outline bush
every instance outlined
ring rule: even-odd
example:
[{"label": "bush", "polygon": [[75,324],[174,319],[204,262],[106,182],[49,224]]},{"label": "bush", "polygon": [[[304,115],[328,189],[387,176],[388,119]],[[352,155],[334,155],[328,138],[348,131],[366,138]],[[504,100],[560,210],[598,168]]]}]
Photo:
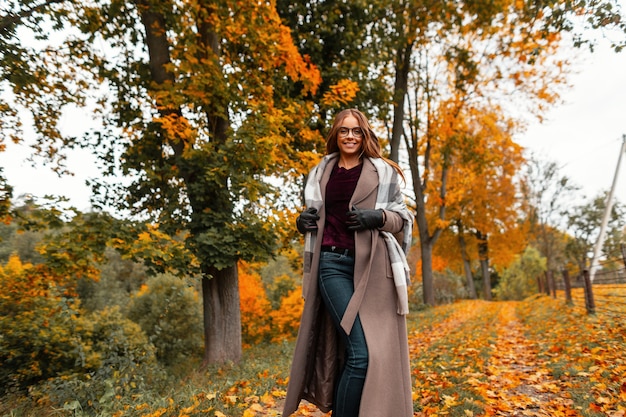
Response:
[{"label": "bush", "polygon": [[148,336],[150,341],[156,348],[156,358],[165,365],[173,365],[190,355],[195,355],[202,351],[202,339],[203,331],[201,305],[199,301],[199,294],[182,279],[168,274],[160,274],[148,280],[144,286],[131,298],[128,311],[128,317],[140,326]]},{"label": "bush", "polygon": [[[460,299],[464,299],[468,296],[464,277],[456,274],[448,269],[444,272],[433,271],[433,288],[436,304],[441,304],[450,303]],[[415,281],[409,288],[409,292],[410,310],[415,311],[423,310],[426,306],[423,302],[423,285],[421,281]]]},{"label": "bush", "polygon": [[456,274],[447,268],[445,272],[434,272],[434,281],[433,285],[437,304],[450,303],[460,299],[467,298],[467,292],[465,284],[465,280],[463,276]]},{"label": "bush", "polygon": [[274,332],[272,342],[277,342],[285,340],[290,340],[296,337],[299,328],[300,320],[303,311],[304,303],[302,295],[302,288],[299,286],[287,294],[287,296],[281,299],[280,309],[271,312],[272,321]]},{"label": "bush", "polygon": [[22,263],[17,256],[12,256],[4,267],[0,267],[0,345],[0,392],[5,392],[10,388],[22,388],[75,368],[81,342],[80,337],[74,331],[74,321],[78,314],[77,305],[71,298],[64,297],[60,289],[55,283],[55,278],[40,267]]},{"label": "bush", "polygon": [[155,385],[155,381],[165,377],[157,365],[154,353],[155,349],[149,342],[147,337],[138,325],[125,318],[118,307],[112,307],[76,319],[75,329],[82,342],[76,358],[77,367],[49,380],[30,390],[34,395],[55,404],[61,405],[68,409],[75,410],[79,409],[103,412],[114,397],[138,394]]},{"label": "bush", "polygon": [[521,300],[538,292],[538,287],[536,277],[544,273],[546,269],[546,260],[535,248],[527,247],[523,253],[517,256],[515,260],[504,272],[498,287],[494,289],[495,296],[500,300]]}]

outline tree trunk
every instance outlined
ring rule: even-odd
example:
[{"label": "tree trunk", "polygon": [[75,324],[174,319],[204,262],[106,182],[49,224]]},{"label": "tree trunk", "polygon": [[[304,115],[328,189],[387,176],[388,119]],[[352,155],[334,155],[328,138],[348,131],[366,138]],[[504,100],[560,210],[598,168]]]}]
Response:
[{"label": "tree trunk", "polygon": [[433,306],[435,305],[434,280],[432,266],[432,259],[433,245],[429,242],[421,242],[420,247],[421,252],[422,268],[423,301],[426,305]]},{"label": "tree trunk", "polygon": [[487,235],[483,234],[480,232],[475,232],[478,239],[478,247],[483,283],[483,295],[485,300],[492,300],[491,289],[490,274],[489,267],[488,250],[488,246]]},{"label": "tree trunk", "polygon": [[[409,150],[409,164],[411,168],[412,180],[416,195],[416,221],[420,239],[420,244],[422,267],[423,301],[426,305],[435,306],[432,264],[432,254],[433,246],[437,236],[430,238],[425,210],[425,198],[423,192],[418,163],[418,148],[416,143],[413,148]],[[409,43],[399,48],[396,53],[395,68],[394,99],[393,103],[394,115],[392,131],[390,160],[399,162],[399,149],[404,126],[404,113],[406,93],[408,89],[408,76],[410,68],[410,59],[412,52],[413,44]]]},{"label": "tree trunk", "polygon": [[[229,361],[238,362],[242,357],[240,304],[238,284],[237,263],[220,270],[211,266],[206,269],[202,282],[203,295],[205,344],[203,365]],[[195,213],[202,218],[211,212],[224,214],[232,212],[233,206],[227,191],[229,179],[226,174],[221,180],[221,187],[211,190],[196,191],[202,194],[194,196],[194,192],[188,192]],[[207,91],[214,99],[211,106],[205,108],[211,139],[217,147],[224,145],[228,138],[229,120],[227,110],[229,106],[228,98],[220,93],[223,89],[214,87],[211,91]],[[224,70],[220,66],[220,37],[208,17],[197,22],[201,47],[198,50],[198,57],[214,63],[218,72]],[[215,17],[220,3],[213,0],[203,0],[199,4],[206,16]],[[207,218],[197,222],[201,225],[196,234],[202,233],[202,226],[207,224]],[[193,204],[196,199],[205,203]],[[215,193],[213,197],[207,198],[210,192]],[[207,184],[208,189],[216,184]],[[221,227],[218,221],[217,228]],[[222,86],[225,92],[226,87]]]},{"label": "tree trunk", "polygon": [[468,295],[471,299],[477,299],[477,295],[473,277],[471,269],[470,261],[469,257],[467,253],[466,242],[464,238],[463,233],[462,226],[459,226],[459,236],[458,236],[461,253],[466,280],[467,285]]},{"label": "tree trunk", "polygon": [[403,48],[399,48],[396,54],[396,70],[394,86],[393,102],[394,114],[392,131],[392,135],[390,143],[391,148],[390,155],[390,159],[396,162],[399,162],[399,150],[404,124],[404,114],[405,98],[408,88],[408,76],[410,68],[410,59],[412,51],[412,43]]},{"label": "tree trunk", "polygon": [[571,283],[568,270],[567,269],[563,269],[562,274],[564,283],[564,287],[566,302],[566,304],[571,306],[573,304],[571,292]]},{"label": "tree trunk", "polygon": [[491,286],[489,268],[489,264],[487,259],[481,259],[480,262],[482,274],[484,299],[490,301],[492,300],[491,291]]},{"label": "tree trunk", "polygon": [[242,351],[240,307],[237,266],[235,265],[220,270],[209,268],[210,274],[206,274],[202,279],[203,305],[204,333],[205,345],[203,361],[203,366],[216,363],[223,363],[229,361],[237,362],[241,359]]}]

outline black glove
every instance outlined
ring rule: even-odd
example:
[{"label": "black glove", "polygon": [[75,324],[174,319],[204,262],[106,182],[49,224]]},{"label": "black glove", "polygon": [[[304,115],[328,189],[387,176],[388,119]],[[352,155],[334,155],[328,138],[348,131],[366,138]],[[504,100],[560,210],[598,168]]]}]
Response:
[{"label": "black glove", "polygon": [[352,211],[347,212],[347,226],[349,230],[356,231],[378,228],[384,226],[384,217],[382,209],[375,210],[367,209],[361,209],[353,208]]},{"label": "black glove", "polygon": [[320,218],[315,208],[308,208],[298,216],[296,220],[296,224],[297,228],[300,233],[304,234],[308,231],[314,231],[318,229],[316,221]]}]

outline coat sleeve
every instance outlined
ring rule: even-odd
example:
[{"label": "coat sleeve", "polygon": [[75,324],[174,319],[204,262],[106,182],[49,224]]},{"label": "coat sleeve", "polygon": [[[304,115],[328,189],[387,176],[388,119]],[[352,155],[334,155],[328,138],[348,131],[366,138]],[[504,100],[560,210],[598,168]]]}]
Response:
[{"label": "coat sleeve", "polygon": [[390,232],[394,234],[401,232],[404,226],[404,221],[401,216],[397,213],[393,211],[389,210],[383,210],[385,213],[386,221],[384,225],[379,230],[384,231]]}]

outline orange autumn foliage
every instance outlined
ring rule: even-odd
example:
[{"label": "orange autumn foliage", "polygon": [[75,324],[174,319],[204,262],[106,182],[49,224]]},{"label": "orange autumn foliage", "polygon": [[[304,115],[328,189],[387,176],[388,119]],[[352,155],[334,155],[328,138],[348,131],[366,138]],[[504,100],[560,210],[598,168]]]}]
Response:
[{"label": "orange autumn foliage", "polygon": [[[432,261],[432,270],[438,272],[444,272],[449,266],[449,261],[444,258],[444,257],[433,254]],[[422,265],[422,261],[420,258],[417,262],[416,267],[416,271],[421,271]]]},{"label": "orange autumn foliage", "polygon": [[357,83],[351,80],[343,79],[338,82],[334,85],[330,86],[328,91],[325,92],[322,99],[322,104],[329,107],[334,106],[338,107],[348,105],[355,98],[359,88]]},{"label": "orange autumn foliage", "polygon": [[297,334],[299,323],[303,308],[302,289],[298,286],[281,299],[279,309],[273,310],[260,276],[249,263],[241,261],[239,265],[239,282],[241,317],[243,347],[249,347],[254,344],[266,341],[274,342],[293,339]]},{"label": "orange autumn foliage", "polygon": [[270,317],[271,305],[268,299],[259,274],[252,270],[249,263],[242,261],[239,264],[239,285],[241,318],[242,336],[243,346],[246,347],[264,341],[268,339],[271,331],[270,322]]},{"label": "orange autumn foliage", "polygon": [[300,318],[302,314],[304,303],[301,286],[298,286],[281,300],[281,304],[279,309],[271,312],[272,322],[275,331],[272,338],[272,342],[276,342],[287,339],[287,341],[296,337],[299,326]]}]

